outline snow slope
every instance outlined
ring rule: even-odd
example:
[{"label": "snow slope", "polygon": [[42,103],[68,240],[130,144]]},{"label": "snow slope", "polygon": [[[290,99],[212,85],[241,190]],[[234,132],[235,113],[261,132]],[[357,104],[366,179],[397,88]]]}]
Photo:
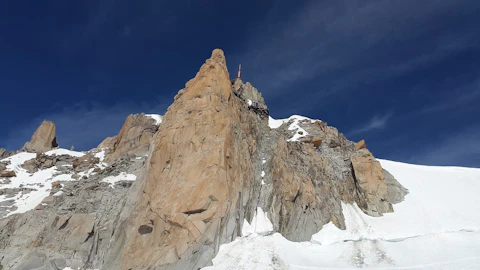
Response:
[{"label": "snow slope", "polygon": [[[0,189],[21,189],[23,190],[12,196],[4,195],[0,195],[0,204],[10,202],[13,200],[13,211],[7,209],[7,216],[18,213],[23,213],[35,208],[42,200],[50,194],[51,183],[55,181],[74,181],[70,174],[60,174],[55,166],[47,169],[41,170],[31,174],[20,166],[27,161],[36,157],[35,153],[22,152],[2,160],[1,161],[11,163],[7,166],[7,170],[12,170],[16,172],[16,176],[8,179],[8,181],[0,181]],[[48,155],[58,154],[56,155],[66,154],[75,157],[83,156],[84,153],[72,151],[64,149],[57,149],[44,153]],[[22,189],[29,189],[27,192]]]},{"label": "snow slope", "polygon": [[[0,190],[10,189],[19,190],[10,195],[6,194],[0,196],[0,207],[4,208],[7,216],[18,213],[23,213],[33,209],[46,197],[50,195],[51,187],[51,183],[57,181],[77,181],[71,177],[73,173],[63,173],[58,170],[56,166],[32,173],[32,174],[20,166],[27,161],[36,157],[35,153],[22,152],[0,161],[10,163],[6,166],[9,171],[15,171],[16,176],[6,179],[0,178]],[[69,155],[73,157],[83,157],[85,153],[68,150],[59,148],[46,152],[45,155]],[[103,162],[105,153],[103,149],[94,156],[100,157],[100,162],[94,166],[103,169],[108,165]],[[95,174],[93,167],[86,171],[78,173],[79,177],[88,176]],[[131,180],[132,176],[128,174],[127,179],[121,180]],[[62,166],[73,166],[70,164],[66,164]],[[4,217],[0,213],[0,218]],[[57,196],[62,194],[60,192]]]},{"label": "snow slope", "polygon": [[252,233],[220,248],[220,252],[213,261],[214,265],[205,269],[354,269],[362,268],[383,269],[480,269],[480,198],[477,194],[480,189],[480,169],[452,167],[438,167],[414,165],[384,160],[379,160],[384,168],[394,175],[401,184],[409,190],[404,202],[394,205],[395,212],[376,218],[365,215],[356,205],[342,204],[347,228],[344,232],[330,223],[325,225],[321,231],[313,236],[310,242],[297,243],[288,241],[278,233],[267,236]]}]

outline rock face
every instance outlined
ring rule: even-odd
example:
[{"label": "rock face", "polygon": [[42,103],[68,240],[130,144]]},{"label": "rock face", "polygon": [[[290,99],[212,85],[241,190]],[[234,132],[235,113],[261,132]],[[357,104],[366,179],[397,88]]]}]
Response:
[{"label": "rock face", "polygon": [[[50,194],[37,206],[37,210],[0,219],[0,264],[7,269],[62,269],[66,267],[88,269],[198,269],[210,264],[221,244],[230,242],[240,235],[245,221],[251,222],[258,208],[267,213],[275,231],[294,241],[307,241],[331,220],[337,227],[345,229],[341,203],[357,203],[365,213],[374,216],[393,211],[392,204],[402,201],[407,192],[375,159],[365,147],[358,148],[335,128],[324,122],[305,119],[293,119],[275,128],[269,128],[268,110],[260,93],[253,86],[238,79],[231,81],[223,51],[216,49],[196,74],[175,97],[159,127],[154,119],[141,114],[129,116],[118,135],[104,140],[97,149],[79,158],[69,159],[66,168],[76,182],[49,182]],[[134,173],[137,177],[136,182],[117,182],[113,188],[103,180],[118,176],[121,172]],[[36,159],[23,166],[33,166],[37,169],[50,167],[49,161],[38,154]],[[101,148],[106,150],[107,168],[92,167],[100,160],[96,156]],[[93,173],[88,177],[84,176],[86,171]],[[292,124],[302,129],[291,129]]]},{"label": "rock face", "polygon": [[[28,269],[57,270],[66,268],[75,269],[116,269],[102,264],[106,254],[111,247],[113,237],[125,231],[120,229],[118,220],[123,220],[121,211],[131,212],[130,208],[134,202],[129,200],[129,194],[134,194],[133,197],[139,197],[137,185],[142,186],[142,182],[117,182],[113,188],[107,183],[101,182],[105,178],[118,175],[122,172],[132,173],[142,179],[146,158],[130,160],[120,159],[96,174],[90,175],[87,179],[83,178],[77,181],[46,181],[45,185],[51,186],[51,191],[34,210],[21,214],[0,218],[0,265],[5,269],[21,270]],[[56,167],[70,163],[64,168],[70,168],[66,173],[72,173],[74,169],[71,165],[74,159],[70,156],[68,160],[61,156],[56,159]],[[23,187],[21,191],[15,190],[5,190],[0,188],[0,195],[14,194],[20,192],[25,195],[29,190]],[[77,169],[85,164],[80,163]]]},{"label": "rock face", "polygon": [[[248,100],[264,105],[262,97],[255,88],[238,80],[230,81],[223,52],[215,50],[194,78],[187,83],[185,89],[180,90],[165,116],[157,134],[155,146],[142,195],[129,219],[126,244],[122,249],[121,269],[195,269],[207,265],[218,250],[220,244],[231,241],[240,234],[244,219],[251,221],[256,209],[260,207],[268,212],[275,230],[291,240],[301,241],[307,240],[325,224],[332,221],[341,228],[345,227],[340,201],[362,204],[366,212],[376,215],[392,210],[388,197],[382,193],[369,193],[364,191],[355,179],[350,156],[356,153],[355,144],[347,139],[336,129],[322,122],[305,121],[299,124],[312,136],[305,142],[286,142],[290,131],[286,127],[276,130],[270,130],[265,118],[249,109]],[[377,168],[365,168],[368,182]],[[384,205],[376,202],[385,200]],[[388,194],[388,186],[384,189]]]},{"label": "rock face", "polygon": [[154,135],[158,129],[158,126],[155,120],[143,114],[134,114],[128,116],[118,135],[113,137],[106,138],[97,148],[104,148],[109,149],[109,153],[107,156],[107,161],[112,161],[121,157],[129,157],[144,156],[147,152]]},{"label": "rock face", "polygon": [[246,140],[244,144],[237,144],[234,131],[241,126],[239,113],[229,108],[244,106],[239,99],[232,99],[231,84],[223,52],[216,49],[197,74],[175,98],[175,103],[169,107],[156,138],[156,143],[142,196],[138,202],[131,219],[132,226],[126,231],[129,237],[121,257],[121,269],[149,269],[153,268],[196,269],[207,264],[217,251],[219,244],[233,240],[239,233],[241,217],[238,210],[243,187],[248,187],[253,174],[249,151],[251,141]]},{"label": "rock face", "polygon": [[8,157],[16,153],[14,152],[7,151],[3,148],[0,148],[0,159],[3,159]]},{"label": "rock face", "polygon": [[[360,208],[366,213],[372,216],[380,216],[384,213],[393,212],[392,203],[399,203],[407,192],[388,172],[383,169],[380,164],[366,148],[362,148],[354,153],[351,158],[354,173],[358,192],[361,194],[359,202]],[[386,174],[388,178],[388,182],[386,179]]]},{"label": "rock face", "polygon": [[358,142],[358,144],[357,142],[355,146],[357,150],[363,149],[367,147],[366,146],[365,140],[362,140]]},{"label": "rock face", "polygon": [[30,141],[24,145],[23,150],[31,152],[35,152],[39,153],[48,151],[58,146],[55,135],[56,133],[56,128],[54,123],[48,120],[44,120],[34,133]]}]

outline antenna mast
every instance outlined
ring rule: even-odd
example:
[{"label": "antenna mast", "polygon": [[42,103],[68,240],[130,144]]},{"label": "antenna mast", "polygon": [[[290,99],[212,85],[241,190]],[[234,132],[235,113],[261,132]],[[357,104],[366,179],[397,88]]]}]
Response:
[{"label": "antenna mast", "polygon": [[241,79],[241,64],[240,64],[238,69],[237,78],[240,79]]}]

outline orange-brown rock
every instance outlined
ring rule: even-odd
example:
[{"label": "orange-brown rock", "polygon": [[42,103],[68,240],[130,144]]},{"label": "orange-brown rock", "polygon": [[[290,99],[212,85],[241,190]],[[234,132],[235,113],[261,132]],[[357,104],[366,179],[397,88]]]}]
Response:
[{"label": "orange-brown rock", "polygon": [[317,136],[315,136],[312,138],[312,142],[314,146],[315,147],[317,147],[318,148],[321,144],[323,140],[323,139]]},{"label": "orange-brown rock", "polygon": [[356,142],[355,148],[356,146],[356,150],[358,150],[366,148],[366,145],[365,140],[363,140],[359,141],[357,144]]},{"label": "orange-brown rock", "polygon": [[54,123],[48,120],[44,120],[34,133],[31,140],[24,145],[23,150],[40,153],[41,152],[45,152],[50,150],[58,146],[55,135],[56,133],[56,128]]},{"label": "orange-brown rock", "polygon": [[366,148],[357,151],[352,155],[351,160],[355,177],[357,188],[362,195],[359,205],[367,214],[374,216],[380,216],[384,213],[393,211],[392,205],[388,200],[388,188],[383,169],[380,164]]},{"label": "orange-brown rock", "polygon": [[105,139],[97,148],[108,148],[106,160],[108,162],[116,159],[120,157],[129,157],[142,156],[146,154],[153,138],[158,128],[154,119],[143,114],[133,114],[128,116],[118,135],[116,136]]},{"label": "orange-brown rock", "polygon": [[317,136],[304,136],[306,137],[302,137],[298,140],[305,143],[309,143],[313,144],[314,147],[318,148],[321,144],[323,140],[323,139]]},{"label": "orange-brown rock", "polygon": [[108,149],[113,150],[116,142],[117,140],[117,136],[112,136],[114,137],[108,137],[103,140],[97,147],[99,149]]},{"label": "orange-brown rock", "polygon": [[155,147],[151,157],[149,169],[143,193],[130,220],[133,225],[127,232],[129,238],[123,251],[122,260],[122,269],[161,269],[169,267],[177,269],[196,269],[207,264],[217,251],[219,244],[233,240],[239,233],[240,223],[243,219],[239,214],[239,199],[242,189],[250,186],[247,180],[253,178],[249,150],[254,150],[253,140],[242,140],[237,138],[241,132],[242,123],[238,111],[247,110],[240,100],[232,95],[232,88],[223,51],[216,49],[197,74],[175,98],[175,102],[169,108],[157,133]]},{"label": "orange-brown rock", "polygon": [[61,188],[61,184],[60,181],[55,181],[51,183],[52,189],[59,188]]},{"label": "orange-brown rock", "polygon": [[0,172],[0,177],[15,177],[16,175],[15,171],[4,171]]}]

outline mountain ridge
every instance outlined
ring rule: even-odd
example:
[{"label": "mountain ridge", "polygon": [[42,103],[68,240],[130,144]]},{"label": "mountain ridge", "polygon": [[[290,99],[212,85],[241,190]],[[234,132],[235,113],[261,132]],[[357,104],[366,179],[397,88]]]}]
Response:
[{"label": "mountain ridge", "polygon": [[[324,122],[296,116],[269,127],[269,122],[274,123],[262,96],[250,83],[245,83],[240,79],[230,80],[223,51],[215,49],[196,74],[174,98],[174,102],[163,117],[153,117],[143,114],[129,116],[117,136],[106,139],[95,149],[82,153],[61,151],[51,155],[32,154],[27,166],[25,162],[13,166],[8,158],[1,161],[8,163],[6,170],[15,172],[29,181],[38,176],[27,188],[17,185],[18,176],[2,179],[2,185],[14,185],[5,198],[6,213],[14,211],[17,202],[10,198],[35,197],[30,203],[38,203],[32,211],[6,217],[0,220],[1,265],[8,269],[59,269],[63,267],[113,269],[196,269],[209,265],[222,245],[233,241],[242,234],[243,225],[259,219],[264,211],[269,218],[272,229],[291,241],[307,241],[325,225],[331,222],[340,229],[346,229],[341,203],[356,203],[367,215],[380,216],[393,211],[392,203],[400,203],[408,192],[381,165],[365,147],[357,147],[335,128]],[[29,171],[36,172],[29,177]]]}]

